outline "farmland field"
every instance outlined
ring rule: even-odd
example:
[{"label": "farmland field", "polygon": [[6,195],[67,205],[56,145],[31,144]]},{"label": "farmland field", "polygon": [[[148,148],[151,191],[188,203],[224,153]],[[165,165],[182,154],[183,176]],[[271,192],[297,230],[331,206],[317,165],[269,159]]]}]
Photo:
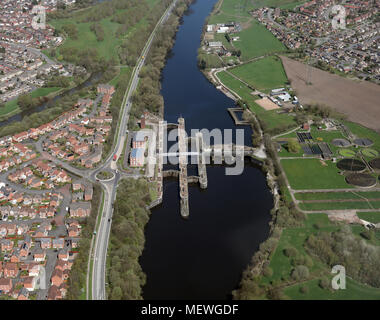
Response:
[{"label": "farmland field", "polygon": [[287,82],[287,78],[281,62],[277,57],[272,56],[265,58],[228,70],[233,74],[239,78],[246,82],[256,89],[263,91],[268,92],[272,89],[284,86]]},{"label": "farmland field", "polygon": [[290,59],[286,57],[282,57],[286,73],[290,81],[292,81],[292,86],[297,92],[297,94],[303,104],[316,102],[330,106],[339,112],[347,115],[348,119],[359,123],[364,126],[380,132],[380,113],[378,109],[380,98],[380,88],[378,85],[364,81],[358,82],[325,72],[316,68],[312,68],[312,85],[307,85],[305,80],[306,70],[306,65],[300,62]]},{"label": "farmland field", "polygon": [[250,22],[250,26],[246,29],[237,34],[241,38],[233,43],[235,47],[241,50],[242,54],[241,59],[246,60],[256,57],[262,56],[268,54],[272,54],[280,52],[284,52],[286,49],[284,45],[269,31],[255,19]]}]

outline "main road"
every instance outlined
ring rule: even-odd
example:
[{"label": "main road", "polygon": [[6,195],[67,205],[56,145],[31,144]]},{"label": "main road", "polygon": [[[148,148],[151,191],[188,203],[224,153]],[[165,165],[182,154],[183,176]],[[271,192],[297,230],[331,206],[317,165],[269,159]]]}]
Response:
[{"label": "main road", "polygon": [[95,240],[92,256],[93,261],[92,276],[92,300],[107,300],[105,287],[106,277],[106,265],[107,251],[111,227],[113,210],[113,205],[116,195],[117,186],[121,176],[120,172],[117,169],[117,162],[112,160],[115,154],[119,157],[123,150],[127,134],[129,115],[132,105],[131,99],[132,95],[136,89],[139,81],[139,75],[141,68],[144,64],[145,60],[157,31],[162,24],[166,22],[178,0],[174,0],[172,4],[167,9],[158,22],[155,27],[146,43],[142,52],[133,71],[130,82],[125,94],[121,108],[121,116],[113,146],[113,151],[102,166],[91,174],[91,180],[95,180],[95,175],[100,171],[106,170],[114,173],[114,177],[106,181],[100,181],[104,194],[104,203],[102,212],[99,212],[100,223]]}]

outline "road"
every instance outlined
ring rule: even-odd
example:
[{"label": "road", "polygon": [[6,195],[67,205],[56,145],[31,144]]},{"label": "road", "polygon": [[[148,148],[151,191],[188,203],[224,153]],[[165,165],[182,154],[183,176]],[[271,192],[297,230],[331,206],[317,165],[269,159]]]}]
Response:
[{"label": "road", "polygon": [[[143,50],[133,71],[131,81],[124,98],[118,130],[111,154],[102,166],[91,173],[91,180],[94,180],[97,173],[104,170],[110,171],[114,173],[114,177],[106,182],[100,180],[104,193],[104,202],[103,211],[101,212],[99,228],[97,232],[93,254],[92,285],[92,300],[107,300],[105,287],[106,277],[106,261],[108,244],[112,221],[113,205],[116,195],[117,186],[122,174],[117,169],[117,165],[113,158],[115,154],[119,157],[123,150],[124,144],[127,134],[129,115],[132,105],[131,99],[132,95],[136,89],[139,81],[139,73],[145,62],[146,57],[151,47],[155,35],[158,29],[169,17],[174,7],[178,0],[174,0],[165,12],[158,22],[155,28],[152,32]],[[127,175],[131,177],[136,177],[136,175]]]}]

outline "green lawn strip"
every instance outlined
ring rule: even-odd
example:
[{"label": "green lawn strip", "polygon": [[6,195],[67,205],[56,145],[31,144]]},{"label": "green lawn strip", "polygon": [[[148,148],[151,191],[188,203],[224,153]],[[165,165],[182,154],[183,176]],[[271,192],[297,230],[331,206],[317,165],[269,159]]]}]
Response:
[{"label": "green lawn strip", "polygon": [[260,118],[262,120],[265,122],[269,129],[296,124],[294,119],[295,118],[286,114],[280,114],[275,110],[268,111],[264,109],[255,103],[254,100],[260,99],[258,97],[251,94],[252,90],[247,87],[246,85],[229,74],[223,71],[217,74],[218,78],[222,81],[223,84],[235,92],[244,100],[248,103],[250,110],[257,114]]},{"label": "green lawn strip", "polygon": [[[346,280],[346,289],[338,290],[332,290],[322,289],[319,285],[319,278],[315,279],[302,283],[290,286],[284,289],[284,294],[292,299],[299,300],[376,300],[380,299],[380,289],[367,286],[347,277]],[[308,293],[301,293],[300,288],[303,287],[308,287]],[[333,275],[329,275],[330,279]]]},{"label": "green lawn strip", "polygon": [[324,166],[318,159],[282,159],[281,162],[292,188],[296,190],[309,189],[330,189],[353,188],[345,182],[345,177],[338,174],[339,170],[332,161],[326,161]]},{"label": "green lawn strip", "polygon": [[263,7],[278,7],[286,9],[291,9],[298,5],[306,2],[307,1],[291,0],[256,0],[252,3],[254,3],[254,7],[255,9]]},{"label": "green lawn strip", "polygon": [[380,223],[380,211],[378,212],[358,212],[357,214],[361,219],[374,223]]},{"label": "green lawn strip", "polygon": [[239,33],[235,35],[240,37],[239,40],[234,42],[234,46],[242,51],[241,59],[245,61],[252,58],[274,53],[283,52],[287,49],[274,35],[255,19],[253,19],[250,26]]},{"label": "green lawn strip", "polygon": [[119,74],[116,76],[110,81],[109,80],[109,84],[115,87],[119,83],[121,76],[128,73],[130,75],[132,72],[132,68],[128,66],[124,67],[121,67],[119,71]]},{"label": "green lawn strip", "polygon": [[349,191],[351,192],[332,192],[304,193],[295,193],[295,198],[298,200],[335,200],[356,199],[363,199],[363,197],[367,199],[380,199],[380,192],[377,191],[371,192]]},{"label": "green lawn strip", "polygon": [[275,88],[284,87],[288,80],[281,62],[279,58],[275,56],[271,56],[254,61],[228,70],[230,72],[247,83],[261,91],[269,92],[270,90]]},{"label": "green lawn strip", "polygon": [[332,210],[336,210],[355,209],[372,209],[367,202],[358,202],[352,201],[342,202],[338,202],[330,201],[332,202],[322,203],[300,203],[299,206],[302,210],[311,211]]}]

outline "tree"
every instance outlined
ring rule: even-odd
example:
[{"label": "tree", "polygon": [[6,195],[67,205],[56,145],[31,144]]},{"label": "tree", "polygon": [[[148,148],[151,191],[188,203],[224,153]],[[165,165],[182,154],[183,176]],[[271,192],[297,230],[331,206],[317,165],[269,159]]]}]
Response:
[{"label": "tree", "polygon": [[26,93],[19,96],[18,100],[18,104],[22,111],[27,110],[32,107],[34,106],[34,104],[32,96],[30,94]]},{"label": "tree", "polygon": [[299,281],[307,279],[309,276],[309,270],[306,266],[302,265],[299,265],[294,268],[291,274],[291,276],[294,280]]},{"label": "tree", "polygon": [[289,152],[294,153],[298,153],[300,151],[301,147],[299,143],[294,139],[292,139],[288,141],[287,146]]}]

